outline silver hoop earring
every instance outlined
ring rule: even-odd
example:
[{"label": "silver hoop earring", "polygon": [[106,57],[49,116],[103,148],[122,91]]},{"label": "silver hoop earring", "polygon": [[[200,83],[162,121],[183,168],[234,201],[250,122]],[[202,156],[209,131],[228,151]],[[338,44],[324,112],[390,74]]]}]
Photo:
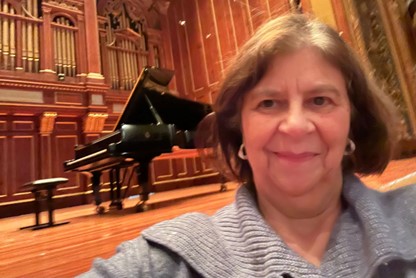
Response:
[{"label": "silver hoop earring", "polygon": [[348,142],[345,152],[344,150],[344,155],[350,155],[355,152],[356,147],[355,143],[349,138],[348,137]]},{"label": "silver hoop earring", "polygon": [[238,152],[238,157],[242,159],[243,160],[247,160],[247,157],[244,144],[241,144],[241,145]]}]

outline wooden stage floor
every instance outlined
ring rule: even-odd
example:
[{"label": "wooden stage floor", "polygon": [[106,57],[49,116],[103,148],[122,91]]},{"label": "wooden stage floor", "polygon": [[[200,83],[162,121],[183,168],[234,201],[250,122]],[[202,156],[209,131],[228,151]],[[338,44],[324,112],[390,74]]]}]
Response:
[{"label": "wooden stage floor", "polygon": [[[96,215],[94,205],[87,205],[57,210],[54,215],[57,222],[65,220],[71,222],[66,225],[35,231],[18,229],[21,227],[33,224],[35,218],[32,214],[9,218],[0,219],[0,277],[72,277],[89,269],[94,258],[99,257],[107,258],[114,254],[116,248],[121,242],[137,237],[143,229],[163,220],[170,219],[187,212],[196,211],[211,214],[223,206],[232,202],[237,187],[236,183],[228,183],[228,191],[219,193],[219,184],[207,185],[159,193],[152,195],[149,202],[151,210],[141,213],[134,213],[134,207],[138,199],[129,199],[124,201],[125,209],[121,211],[113,210],[103,215]],[[382,176],[365,177],[364,180],[368,186],[382,190],[388,190],[416,182],[416,157],[410,159],[393,161]],[[46,222],[46,214],[43,218]]]}]

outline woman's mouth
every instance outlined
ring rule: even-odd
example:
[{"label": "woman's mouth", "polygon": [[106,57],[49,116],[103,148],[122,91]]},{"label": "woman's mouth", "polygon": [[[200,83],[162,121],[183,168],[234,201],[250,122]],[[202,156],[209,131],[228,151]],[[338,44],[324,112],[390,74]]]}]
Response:
[{"label": "woman's mouth", "polygon": [[308,152],[302,152],[298,153],[292,152],[275,152],[278,158],[286,161],[298,163],[305,162],[314,158],[319,154],[315,152],[310,152],[306,151]]}]

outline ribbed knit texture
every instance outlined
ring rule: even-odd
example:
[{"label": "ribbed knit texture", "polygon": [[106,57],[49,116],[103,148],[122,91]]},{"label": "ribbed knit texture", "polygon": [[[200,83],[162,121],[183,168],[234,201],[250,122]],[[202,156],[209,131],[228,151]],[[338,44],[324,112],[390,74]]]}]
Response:
[{"label": "ribbed knit texture", "polygon": [[281,277],[285,272],[294,277],[372,277],[380,265],[386,267],[390,261],[405,260],[412,263],[416,270],[416,186],[411,186],[387,193],[381,193],[368,189],[354,175],[344,177],[343,196],[349,205],[340,217],[334,229],[321,267],[315,267],[293,252],[276,234],[264,220],[258,210],[255,199],[245,186],[240,187],[237,193],[235,202],[219,211],[212,217],[198,213],[187,214],[172,220],[163,222],[143,231],[142,235],[145,240],[155,243],[173,252],[203,277]]}]

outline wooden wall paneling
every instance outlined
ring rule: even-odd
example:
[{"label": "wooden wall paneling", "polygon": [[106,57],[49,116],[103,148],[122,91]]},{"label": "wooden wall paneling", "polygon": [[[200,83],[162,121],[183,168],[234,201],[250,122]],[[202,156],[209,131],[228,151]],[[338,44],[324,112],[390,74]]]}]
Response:
[{"label": "wooden wall paneling", "polygon": [[174,88],[178,91],[179,95],[186,96],[189,92],[186,87],[185,80],[185,60],[184,54],[181,50],[183,46],[182,45],[184,41],[180,39],[184,36],[184,30],[183,26],[179,25],[179,21],[183,19],[179,12],[180,12],[179,6],[177,3],[174,7],[172,3],[170,11],[167,17],[169,29],[170,31],[169,36],[171,44],[172,58],[173,65],[172,69],[176,70],[175,71],[174,80],[175,81]]},{"label": "wooden wall paneling", "polygon": [[334,12],[336,23],[338,28],[337,29],[340,33],[342,38],[347,42],[352,45],[351,35],[348,22],[346,18],[346,12],[342,2],[337,0],[332,0],[332,4]]},{"label": "wooden wall paneling", "polygon": [[204,58],[205,63],[203,63],[205,67],[204,71],[207,75],[207,79],[208,83],[206,88],[202,91],[203,95],[199,94],[197,97],[197,100],[210,103],[212,102],[211,96],[209,95],[210,91],[209,88],[215,87],[218,83],[221,77],[222,67],[222,62],[221,64],[222,57],[219,44],[219,39],[218,32],[216,25],[212,3],[211,1],[201,0],[197,0],[197,2],[199,13],[199,23],[201,27],[201,37],[203,42],[202,49],[204,53],[205,59]]},{"label": "wooden wall paneling", "polygon": [[103,136],[104,135],[98,134],[84,134],[84,138],[85,138],[83,142],[84,142],[84,144],[90,143],[91,142]]},{"label": "wooden wall paneling", "polygon": [[53,166],[53,170],[54,176],[61,177],[65,177],[69,179],[67,183],[60,185],[58,192],[61,194],[68,193],[73,193],[75,188],[78,192],[81,188],[80,174],[74,172],[64,173],[63,166],[63,162],[70,159],[74,159],[74,146],[79,143],[77,135],[73,134],[69,134],[67,135],[55,135],[53,147],[54,151],[52,156]]},{"label": "wooden wall paneling", "polygon": [[271,18],[272,18],[288,13],[290,10],[289,0],[267,0],[269,4],[270,14]]},{"label": "wooden wall paneling", "polygon": [[43,178],[51,178],[53,177],[52,156],[52,139],[50,134],[41,134],[40,137],[40,150],[39,155],[40,165],[40,172],[41,170],[40,176]]},{"label": "wooden wall paneling", "polygon": [[160,159],[157,158],[152,161],[150,170],[151,172],[152,182],[157,182],[169,180],[176,178],[175,172],[173,168],[174,166],[172,162],[172,159],[164,159],[160,158]]},{"label": "wooden wall paneling", "polygon": [[[183,164],[186,168],[186,172],[183,173],[184,181],[180,182],[178,187],[182,187],[181,188],[188,186],[193,186],[198,177],[198,173],[195,173],[194,170],[193,165],[194,157],[187,157],[183,159]],[[179,175],[178,178],[180,178]]]},{"label": "wooden wall paneling", "polygon": [[193,173],[196,175],[202,175],[203,173],[202,165],[201,160],[202,160],[201,157],[195,157],[192,159]]},{"label": "wooden wall paneling", "polygon": [[193,173],[189,172],[189,168],[187,164],[187,160],[189,159],[184,157],[182,158],[173,159],[175,165],[176,175],[177,178],[183,178],[192,176],[192,174]]},{"label": "wooden wall paneling", "polygon": [[82,93],[64,92],[55,92],[55,103],[57,104],[70,105],[87,105],[86,97],[84,97]]},{"label": "wooden wall paneling", "polygon": [[253,28],[253,32],[255,30],[261,25],[269,18],[270,18],[270,12],[268,2],[267,0],[248,0],[248,3],[250,11],[251,19]]},{"label": "wooden wall paneling", "polygon": [[[207,63],[204,57],[203,42],[202,37],[201,26],[199,21],[200,19],[198,14],[196,0],[187,0],[186,5],[184,11],[184,19],[186,22],[184,26],[186,33],[186,43],[189,50],[188,55],[189,55],[190,69],[191,73],[188,78],[191,80],[192,84],[191,90],[193,96],[200,95],[199,91],[203,90],[207,83],[207,79],[206,74],[204,63]],[[185,1],[182,3],[185,5]]]},{"label": "wooden wall paneling", "polygon": [[170,68],[175,70],[175,74],[173,79],[170,85],[181,95],[186,95],[185,86],[185,82],[183,78],[184,74],[183,73],[183,63],[182,52],[180,51],[181,47],[180,46],[181,42],[179,39],[179,34],[178,30],[179,22],[178,10],[177,5],[173,6],[171,3],[167,17],[166,21],[169,28],[168,40],[170,41],[172,56],[172,68]]},{"label": "wooden wall paneling", "polygon": [[177,178],[176,173],[175,167],[177,166],[173,164],[173,159],[165,158],[156,158],[151,162],[150,173],[151,192],[159,192],[167,190],[174,189],[176,185],[172,182]]},{"label": "wooden wall paneling", "polygon": [[74,147],[82,143],[81,140],[81,118],[57,117],[55,124],[55,129],[51,143],[52,155],[52,163],[53,175],[57,177],[65,177],[69,179],[67,183],[60,185],[57,194],[68,194],[86,190],[84,180],[79,173],[71,172],[65,173],[63,167],[63,162],[70,159],[74,159],[75,155]]},{"label": "wooden wall paneling", "polygon": [[10,178],[9,182],[11,186],[11,193],[13,197],[17,197],[17,199],[30,197],[31,192],[22,190],[21,188],[23,184],[35,180],[39,178],[39,167],[37,158],[38,150],[38,144],[37,135],[33,132],[24,134],[10,136],[10,160],[8,163],[10,171]]},{"label": "wooden wall paneling", "polygon": [[201,163],[201,168],[203,173],[215,173],[216,171],[216,170],[211,163],[209,163],[203,159],[201,158],[200,157]]},{"label": "wooden wall paneling", "polygon": [[226,69],[229,63],[228,62],[234,57],[237,52],[237,42],[236,37],[229,1],[219,0],[211,0],[213,4],[214,8],[215,16],[215,20],[217,28],[217,39],[219,43],[221,52],[221,68]]},{"label": "wooden wall paneling", "polygon": [[10,190],[10,185],[8,177],[8,166],[9,164],[7,142],[8,141],[6,136],[0,136],[0,201],[7,198]]},{"label": "wooden wall paneling", "polygon": [[[161,63],[162,63],[162,67],[170,69],[175,69],[174,65],[173,54],[173,48],[171,42],[171,33],[172,35],[170,23],[169,20],[171,19],[167,16],[162,16],[161,19],[162,39],[160,43],[161,45],[162,58]],[[170,82],[169,87],[174,89],[177,88],[176,82],[176,78],[172,78],[174,79]]]},{"label": "wooden wall paneling", "polygon": [[228,0],[230,4],[231,11],[233,24],[238,47],[240,47],[251,35],[253,31],[252,25],[250,20],[249,11],[247,5],[247,0],[236,1]]}]

